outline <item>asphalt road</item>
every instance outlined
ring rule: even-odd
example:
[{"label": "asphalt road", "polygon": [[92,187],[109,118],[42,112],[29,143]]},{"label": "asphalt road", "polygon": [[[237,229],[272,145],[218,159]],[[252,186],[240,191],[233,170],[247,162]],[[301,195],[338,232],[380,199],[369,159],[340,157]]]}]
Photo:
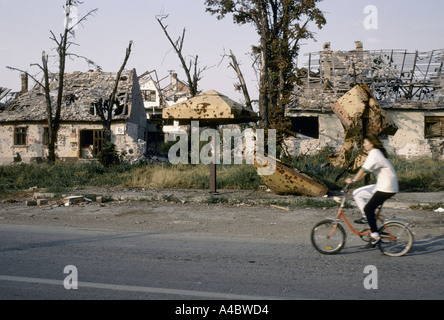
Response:
[{"label": "asphalt road", "polygon": [[[195,234],[183,232],[130,232],[108,229],[0,224],[0,299],[96,300],[101,299],[198,300],[225,299],[229,300],[302,299],[444,299],[444,237],[424,238],[417,240],[411,252],[405,257],[393,258],[382,255],[377,249],[366,251],[362,250],[364,242],[351,236],[341,254],[324,257],[312,248],[308,238],[297,238],[293,241],[227,235]],[[365,288],[370,282],[373,288]],[[365,269],[371,265],[371,272]]]}]

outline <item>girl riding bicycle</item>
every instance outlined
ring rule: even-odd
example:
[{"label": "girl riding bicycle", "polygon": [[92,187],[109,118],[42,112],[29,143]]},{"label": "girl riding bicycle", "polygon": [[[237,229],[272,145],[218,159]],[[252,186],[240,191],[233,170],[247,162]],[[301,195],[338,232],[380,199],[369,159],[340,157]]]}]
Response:
[{"label": "girl riding bicycle", "polygon": [[356,189],[353,193],[353,197],[357,205],[364,218],[355,222],[362,223],[368,222],[371,230],[371,240],[365,248],[373,248],[379,243],[380,239],[376,221],[375,210],[387,200],[399,192],[399,188],[397,176],[394,167],[387,158],[387,153],[378,137],[372,134],[370,134],[365,137],[363,144],[364,149],[368,154],[367,159],[353,179],[345,179],[346,183],[351,184],[360,180],[369,173],[374,173],[377,181],[376,184],[369,185]]}]

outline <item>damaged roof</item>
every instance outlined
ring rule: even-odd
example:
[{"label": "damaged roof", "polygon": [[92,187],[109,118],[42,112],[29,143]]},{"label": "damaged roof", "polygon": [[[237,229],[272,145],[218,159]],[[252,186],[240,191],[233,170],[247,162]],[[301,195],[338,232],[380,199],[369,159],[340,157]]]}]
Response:
[{"label": "damaged roof", "polygon": [[[93,106],[99,99],[107,100],[112,92],[115,84],[117,73],[97,71],[77,72],[67,73],[66,72],[64,82],[63,103],[61,111],[61,121],[78,121],[97,122],[101,120]],[[0,113],[0,122],[38,122],[47,120],[47,116],[45,95],[43,90],[39,85],[35,85],[30,91],[20,95],[10,103],[9,107],[4,111]],[[117,109],[122,109],[113,116],[113,120],[123,120],[128,118],[130,113],[133,90],[133,86],[135,69],[123,72],[120,80],[116,97],[118,101]],[[56,104],[58,85],[58,81],[55,76],[50,83],[50,94],[54,110]]]},{"label": "damaged roof", "polygon": [[356,41],[356,50],[346,51],[332,51],[329,43],[324,44],[324,51],[308,54],[307,67],[299,69],[298,74],[299,83],[295,88],[295,100],[289,111],[303,111],[329,112],[332,104],[344,94],[357,84],[366,84],[370,89],[373,95],[383,109],[428,110],[444,110],[444,49],[438,49],[426,52],[399,50],[363,50],[362,42]]}]

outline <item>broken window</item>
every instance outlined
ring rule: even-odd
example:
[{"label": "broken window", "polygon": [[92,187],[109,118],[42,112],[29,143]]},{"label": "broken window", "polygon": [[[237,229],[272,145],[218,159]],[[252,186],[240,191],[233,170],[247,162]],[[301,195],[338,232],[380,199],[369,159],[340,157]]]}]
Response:
[{"label": "broken window", "polygon": [[49,144],[49,129],[48,127],[44,127],[43,130],[43,137],[42,142],[43,140],[43,146],[48,146]]},{"label": "broken window", "polygon": [[300,134],[317,139],[319,139],[319,117],[292,117],[291,120],[292,125],[291,130],[292,132]]},{"label": "broken window", "polygon": [[444,136],[444,117],[425,117],[425,138],[443,138]]},{"label": "broken window", "polygon": [[124,105],[117,102],[114,106],[113,111],[114,109],[114,115],[117,116],[122,114],[124,110]]},{"label": "broken window", "polygon": [[142,90],[142,93],[144,101],[149,102],[156,102],[156,91],[152,90]]},{"label": "broken window", "polygon": [[94,104],[93,104],[90,106],[89,113],[90,114],[94,116],[98,116],[99,114],[97,108],[98,107]]},{"label": "broken window", "polygon": [[18,127],[14,128],[14,145],[17,146],[25,146],[27,143],[27,128],[25,127]]}]

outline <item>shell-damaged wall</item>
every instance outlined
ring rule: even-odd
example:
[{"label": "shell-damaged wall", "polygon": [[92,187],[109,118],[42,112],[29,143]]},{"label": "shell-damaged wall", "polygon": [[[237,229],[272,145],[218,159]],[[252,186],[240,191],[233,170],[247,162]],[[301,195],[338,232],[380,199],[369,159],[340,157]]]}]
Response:
[{"label": "shell-damaged wall", "polygon": [[[428,111],[413,111],[387,110],[387,112],[398,128],[396,134],[383,140],[385,146],[390,153],[408,159],[425,157],[444,158],[444,139],[440,138],[436,138],[430,139],[425,137],[425,117],[444,117],[444,110]],[[339,151],[344,141],[344,130],[339,119],[331,112],[318,113],[310,112],[295,112],[287,115],[291,117],[318,117],[319,121],[319,138],[317,139],[303,136],[291,137],[286,140],[286,145],[290,154],[295,157],[296,156],[307,154],[315,154],[326,147],[332,148],[335,152]]]},{"label": "shell-damaged wall", "polygon": [[398,127],[397,133],[393,136],[389,136],[388,140],[384,141],[388,151],[402,157],[408,158],[434,157],[435,158],[439,157],[444,159],[444,139],[440,138],[435,138],[431,139],[425,138],[425,117],[444,117],[444,110],[442,111],[430,111],[426,112],[420,111],[388,111],[389,114]]},{"label": "shell-damaged wall", "polygon": [[[0,164],[4,165],[16,162],[30,163],[42,161],[48,155],[48,150],[43,141],[43,137],[45,125],[39,124],[31,124],[18,126],[8,125],[0,125]],[[59,130],[56,152],[58,158],[63,161],[76,161],[82,158],[93,158],[87,151],[88,147],[85,143],[82,147],[82,132],[98,130],[103,130],[103,126],[99,124],[62,124]],[[113,124],[111,128],[113,132],[113,140],[119,152],[125,151],[127,160],[136,159],[140,158],[146,150],[146,143],[138,138],[138,126],[131,123],[121,124]],[[14,127],[26,128],[26,144],[22,146],[14,145]]]}]

